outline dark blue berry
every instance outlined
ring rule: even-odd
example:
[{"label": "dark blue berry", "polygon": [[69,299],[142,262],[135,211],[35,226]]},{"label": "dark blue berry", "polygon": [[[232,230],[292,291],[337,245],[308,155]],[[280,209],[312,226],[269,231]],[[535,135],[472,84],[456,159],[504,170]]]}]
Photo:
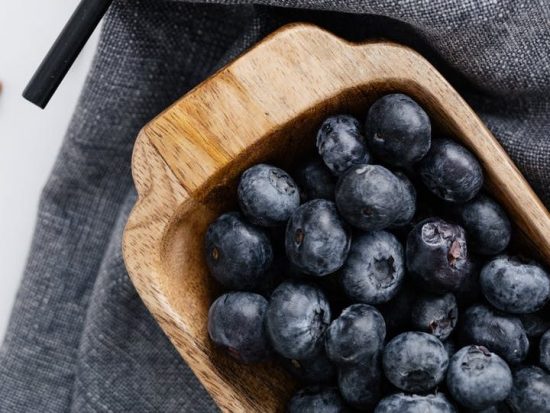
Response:
[{"label": "dark blue berry", "polygon": [[458,316],[458,311],[456,299],[452,293],[448,293],[444,295],[425,294],[419,295],[412,309],[411,318],[412,325],[414,329],[432,334],[441,340],[446,340],[451,334],[457,324]]},{"label": "dark blue berry", "polygon": [[325,345],[327,356],[335,363],[339,365],[365,363],[371,360],[379,354],[382,349],[386,333],[384,319],[378,310],[370,305],[362,304],[355,304],[344,309],[340,316],[331,323],[325,334]]},{"label": "dark blue berry", "polygon": [[289,359],[302,360],[315,356],[323,344],[320,340],[329,324],[331,316],[329,304],[322,290],[313,284],[295,280],[290,280],[282,283],[273,292],[266,314],[266,328],[274,349],[281,355]]},{"label": "dark blue berry", "polygon": [[467,346],[458,351],[450,360],[447,376],[447,386],[450,393],[455,400],[465,407],[480,410],[487,408],[504,400],[508,397],[512,387],[512,375],[510,369],[503,359],[481,346]]},{"label": "dark blue berry", "polygon": [[338,214],[335,204],[329,200],[317,199],[308,202],[300,206],[292,215],[287,225],[285,243],[287,257],[298,269],[307,274],[321,276],[329,274],[339,269],[343,264],[348,254],[351,240],[351,235],[347,226]]},{"label": "dark blue berry", "polygon": [[401,393],[396,393],[381,400],[380,402],[374,411],[374,413],[456,413],[456,409],[448,400],[443,393],[429,394],[424,396],[420,395],[412,395]]},{"label": "dark blue berry", "polygon": [[499,312],[483,305],[476,305],[466,310],[460,331],[461,339],[464,344],[474,344],[483,346],[495,353],[511,364],[517,364],[523,361],[527,356],[529,348],[529,341],[521,321],[516,317]]},{"label": "dark blue berry", "polygon": [[405,274],[404,251],[402,246],[395,236],[388,232],[382,231],[376,231],[359,235],[353,239],[348,257],[340,271],[342,285],[346,295],[354,301],[370,304],[378,304],[389,301],[396,295],[402,284]]},{"label": "dark blue berry", "polygon": [[240,207],[247,219],[254,224],[264,226],[271,226],[284,225],[292,213],[300,205],[300,196],[298,188],[294,181],[286,172],[279,168],[270,165],[262,164],[258,164],[246,170],[241,176],[238,187],[238,197]]},{"label": "dark blue berry", "polygon": [[540,365],[545,368],[550,373],[550,329],[545,332],[541,338],[539,345],[540,355]]},{"label": "dark blue berry", "polygon": [[300,390],[295,393],[289,402],[286,409],[286,413],[349,413],[350,411],[345,405],[336,387],[328,387],[312,386]]},{"label": "dark blue berry", "polygon": [[295,172],[296,181],[300,189],[301,199],[303,203],[314,199],[321,199],[334,200],[334,193],[336,184],[336,180],[330,171],[322,161],[317,158],[307,163]]},{"label": "dark blue berry", "polygon": [[335,195],[336,203],[341,214],[350,224],[360,229],[367,231],[384,229],[403,217],[408,206],[403,202],[404,193],[403,184],[399,178],[387,169],[379,165],[357,165],[350,168],[338,181]]},{"label": "dark blue berry", "polygon": [[480,282],[482,293],[491,304],[502,311],[518,314],[531,313],[536,311],[543,307],[550,297],[550,279],[545,270],[534,262],[529,263],[523,262],[517,258],[506,256],[500,256],[491,261],[483,267],[480,276]]},{"label": "dark blue berry", "polygon": [[462,146],[452,140],[444,138],[445,139],[433,139],[430,151],[420,163],[420,175],[423,182],[430,191],[442,199],[451,202],[465,202],[470,200],[476,196],[483,184],[483,172],[481,166],[475,156]]},{"label": "dark blue berry", "polygon": [[476,198],[462,205],[457,205],[456,210],[458,221],[465,230],[467,234],[470,250],[477,253],[487,255],[495,255],[505,250],[509,243],[511,236],[511,224],[505,212],[500,205],[486,195],[478,195]]},{"label": "dark blue berry", "polygon": [[402,227],[408,224],[413,220],[416,210],[416,202],[417,198],[416,191],[412,183],[406,175],[401,172],[395,172],[395,176],[401,181],[402,187],[402,193],[401,200],[402,204],[401,213],[399,217],[391,224],[391,228],[395,228]]},{"label": "dark blue berry", "polygon": [[469,269],[467,247],[464,230],[460,226],[449,223],[439,218],[429,218],[417,224],[409,234],[407,240],[406,250],[407,268],[422,288],[435,293],[442,293],[457,290],[467,275]]},{"label": "dark blue berry", "polygon": [[216,299],[209,309],[208,318],[208,332],[213,342],[227,350],[231,356],[245,363],[262,361],[270,355],[269,341],[264,329],[264,319],[268,304],[267,300],[262,295],[246,292],[229,292]]},{"label": "dark blue berry", "polygon": [[513,380],[513,388],[506,402],[513,413],[535,413],[550,412],[550,375],[540,368],[532,366],[520,369],[514,373]]},{"label": "dark blue berry", "polygon": [[429,150],[431,139],[431,124],[428,115],[414,100],[403,94],[389,94],[377,100],[369,109],[366,121],[366,136],[369,147],[375,156],[394,166],[409,166],[421,160]]},{"label": "dark blue berry", "polygon": [[375,359],[372,364],[359,364],[340,367],[338,371],[338,386],[341,394],[346,403],[356,409],[363,411],[370,411],[376,406],[382,395],[382,373],[378,363]]},{"label": "dark blue berry", "polygon": [[448,364],[448,355],[441,341],[431,334],[420,332],[406,332],[395,337],[386,345],[383,355],[383,362],[384,372],[389,381],[400,389],[409,392],[423,392],[431,390],[443,380]]},{"label": "dark blue berry", "polygon": [[260,289],[266,281],[266,273],[273,260],[273,251],[269,238],[264,230],[246,222],[236,211],[222,215],[209,226],[205,236],[206,263],[210,272],[223,286],[232,289]]},{"label": "dark blue berry", "polygon": [[283,366],[295,377],[303,383],[312,384],[328,384],[334,381],[336,377],[336,368],[328,358],[326,355],[324,346],[320,345],[318,351],[313,356],[303,360],[289,359],[282,358]]},{"label": "dark blue berry", "polygon": [[327,167],[336,175],[340,175],[346,171],[350,166],[360,164],[366,164],[370,161],[370,156],[363,137],[360,130],[360,123],[354,117],[347,115],[338,115],[327,118],[323,123],[318,132],[316,140],[316,146],[319,153]]}]

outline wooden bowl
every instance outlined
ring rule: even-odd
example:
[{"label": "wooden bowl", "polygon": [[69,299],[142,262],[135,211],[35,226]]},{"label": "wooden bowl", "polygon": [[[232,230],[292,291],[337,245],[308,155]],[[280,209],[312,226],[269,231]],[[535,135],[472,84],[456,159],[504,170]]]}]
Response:
[{"label": "wooden bowl", "polygon": [[313,149],[314,131],[326,115],[341,112],[365,114],[371,101],[388,92],[401,91],[413,97],[425,108],[438,129],[453,136],[475,153],[484,166],[487,188],[505,207],[519,228],[534,245],[546,262],[550,262],[550,215],[499,144],[463,99],[425,59],[411,49],[390,42],[348,43],[312,25],[296,24],[282,28],[198,86],[145,126],[138,136],[133,157],[133,177],[140,197],[126,225],[123,247],[127,269],[142,299],[169,338],[222,410],[228,412],[280,412],[296,383],[275,363],[250,366],[239,364],[213,346],[207,335],[207,311],[220,289],[208,274],[203,255],[203,237],[208,224],[223,211],[236,208],[236,181],[242,171],[257,162],[272,162],[285,167]]}]

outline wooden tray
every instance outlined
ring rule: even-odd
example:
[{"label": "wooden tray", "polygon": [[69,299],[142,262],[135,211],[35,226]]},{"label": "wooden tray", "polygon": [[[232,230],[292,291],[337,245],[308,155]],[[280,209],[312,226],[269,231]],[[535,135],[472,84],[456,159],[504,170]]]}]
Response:
[{"label": "wooden tray", "polygon": [[293,380],[275,364],[245,366],[237,363],[212,346],[207,334],[207,311],[219,289],[208,274],[203,256],[203,236],[209,223],[221,212],[235,207],[236,180],[244,169],[261,160],[289,166],[298,157],[313,150],[314,131],[326,115],[341,112],[365,114],[371,101],[385,93],[399,90],[415,98],[427,111],[437,127],[459,140],[476,154],[485,168],[487,187],[504,206],[517,225],[532,242],[546,261],[550,263],[550,215],[499,144],[463,99],[425,59],[411,49],[388,42],[350,44],[312,25],[296,24],[282,28],[198,86],[145,126],[138,136],[133,157],[133,176],[140,197],[126,225],[123,246],[126,266],[139,294],[166,334],[223,411],[263,413],[281,411],[294,386]]}]

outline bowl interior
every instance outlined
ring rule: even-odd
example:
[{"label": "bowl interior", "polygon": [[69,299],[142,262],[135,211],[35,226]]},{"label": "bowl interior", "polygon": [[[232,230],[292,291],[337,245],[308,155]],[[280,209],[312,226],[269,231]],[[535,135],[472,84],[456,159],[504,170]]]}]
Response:
[{"label": "bowl interior", "polygon": [[[236,187],[239,176],[248,167],[259,162],[271,163],[290,171],[301,159],[314,154],[315,148],[314,140],[317,128],[327,115],[339,113],[351,113],[363,120],[372,101],[386,93],[399,91],[409,94],[425,107],[431,118],[435,136],[439,134],[449,134],[458,140],[462,140],[450,124],[441,120],[438,109],[430,107],[432,101],[424,99],[423,90],[413,84],[370,84],[364,88],[354,88],[344,91],[339,95],[304,114],[260,139],[257,144],[242,153],[207,186],[201,189],[199,196],[191,202],[187,202],[177,210],[163,237],[161,259],[163,268],[161,286],[172,308],[187,322],[185,327],[212,360],[220,377],[231,386],[238,386],[236,391],[247,394],[256,391],[259,382],[268,389],[266,398],[273,397],[282,406],[295,385],[293,379],[274,362],[253,366],[242,365],[215,347],[209,339],[207,331],[207,314],[210,305],[222,290],[215,280],[209,275],[204,259],[203,240],[208,225],[223,212],[237,209]],[[489,181],[486,186],[492,187]]]}]

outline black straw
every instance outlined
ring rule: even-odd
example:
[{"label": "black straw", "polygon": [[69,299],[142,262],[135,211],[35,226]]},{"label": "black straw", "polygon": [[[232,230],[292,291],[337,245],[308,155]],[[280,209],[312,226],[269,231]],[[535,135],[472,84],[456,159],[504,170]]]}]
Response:
[{"label": "black straw", "polygon": [[23,92],[23,97],[41,108],[45,107],[86,43],[113,0],[82,0],[67,23]]}]

